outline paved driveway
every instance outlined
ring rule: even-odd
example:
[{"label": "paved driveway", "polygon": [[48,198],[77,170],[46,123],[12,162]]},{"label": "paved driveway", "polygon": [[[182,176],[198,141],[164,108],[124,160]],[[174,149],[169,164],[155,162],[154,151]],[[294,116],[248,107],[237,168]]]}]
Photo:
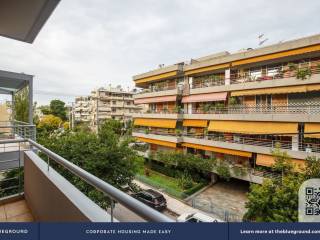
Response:
[{"label": "paved driveway", "polygon": [[218,211],[226,210],[232,213],[238,214],[241,219],[246,211],[245,207],[245,203],[247,200],[246,192],[247,193],[249,189],[249,182],[233,179],[229,181],[231,182],[220,181],[208,188],[193,199],[190,200],[189,203],[190,204],[205,211],[207,208],[209,212],[210,210],[215,208]]}]

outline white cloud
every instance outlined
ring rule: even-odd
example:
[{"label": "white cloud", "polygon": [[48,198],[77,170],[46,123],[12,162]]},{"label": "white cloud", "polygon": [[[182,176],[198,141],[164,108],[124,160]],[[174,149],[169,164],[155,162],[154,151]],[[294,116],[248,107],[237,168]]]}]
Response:
[{"label": "white cloud", "polygon": [[[69,0],[61,2],[41,32],[33,45],[7,39],[0,38],[0,69],[29,73],[35,75],[35,100],[45,103],[54,98],[61,98],[67,102],[73,101],[74,95],[89,94],[92,89],[99,86],[105,86],[110,83],[114,85],[133,86],[132,76],[145,71],[151,70],[161,63],[170,64],[226,50],[235,51],[244,48],[257,46],[257,36],[263,32],[269,39],[269,44],[317,33],[320,21],[320,17],[317,11],[320,7],[320,2],[316,0],[305,1],[295,0],[270,1],[256,0],[239,1],[235,0],[203,0],[199,1],[189,0],[117,0]],[[55,96],[37,95],[38,91],[49,91],[59,93]]]}]

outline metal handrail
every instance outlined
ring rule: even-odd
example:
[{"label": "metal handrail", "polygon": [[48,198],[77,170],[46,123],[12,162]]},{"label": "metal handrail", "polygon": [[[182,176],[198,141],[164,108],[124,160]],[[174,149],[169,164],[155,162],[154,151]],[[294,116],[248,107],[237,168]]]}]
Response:
[{"label": "metal handrail", "polygon": [[81,168],[70,162],[64,158],[44,147],[36,142],[30,139],[27,140],[32,146],[36,148],[56,162],[64,167],[83,180],[87,183],[99,190],[105,194],[112,199],[118,202],[141,217],[147,220],[157,222],[174,222],[173,220],[139,201],[132,197],[109,184]]},{"label": "metal handrail", "polygon": [[[312,152],[320,153],[320,144],[314,143],[303,142],[298,144],[298,148],[293,150],[292,146],[292,142],[290,141],[261,139],[257,138],[251,138],[238,136],[238,141],[232,138],[226,138],[222,136],[218,136],[214,134],[193,133],[189,133],[181,132],[181,133],[161,131],[157,130],[152,130],[136,129],[132,132],[159,135],[169,136],[176,137],[190,137],[200,139],[198,138],[204,139],[205,137],[209,140],[222,142],[226,142],[239,144],[243,144],[262,147],[275,148],[277,144],[280,144],[280,148],[294,151],[307,152],[306,150],[308,149]],[[316,134],[314,133],[307,133],[310,134]]]},{"label": "metal handrail", "polygon": [[300,114],[320,114],[320,103],[312,103],[310,104],[290,104],[292,105],[278,104],[269,105],[265,104],[249,105],[240,105],[242,104],[232,106],[212,107],[206,111],[200,108],[193,108],[191,114],[235,114],[254,113],[258,113],[262,114],[266,113],[279,114],[285,113]]}]

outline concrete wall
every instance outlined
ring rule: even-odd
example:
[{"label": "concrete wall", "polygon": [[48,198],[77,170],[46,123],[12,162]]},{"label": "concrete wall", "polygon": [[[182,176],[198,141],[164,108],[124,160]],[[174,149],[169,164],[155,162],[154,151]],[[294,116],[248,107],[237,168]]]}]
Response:
[{"label": "concrete wall", "polygon": [[24,156],[25,160],[24,175],[24,192],[26,201],[36,221],[84,221],[101,222],[110,221],[110,215],[89,199],[69,182],[53,169],[50,167],[49,171],[47,171],[47,164],[32,151],[26,151]]}]

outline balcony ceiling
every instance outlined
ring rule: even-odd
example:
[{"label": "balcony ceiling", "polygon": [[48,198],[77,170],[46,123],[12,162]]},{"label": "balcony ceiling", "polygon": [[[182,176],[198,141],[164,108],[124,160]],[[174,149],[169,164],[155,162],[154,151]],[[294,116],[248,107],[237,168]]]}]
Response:
[{"label": "balcony ceiling", "polygon": [[61,0],[0,0],[0,36],[2,36],[22,41],[29,43],[32,43],[47,20],[59,2]]},{"label": "balcony ceiling", "polygon": [[32,80],[33,76],[22,73],[17,73],[5,71],[0,70],[0,94],[9,94],[13,92],[15,92],[28,85],[28,82]]}]

